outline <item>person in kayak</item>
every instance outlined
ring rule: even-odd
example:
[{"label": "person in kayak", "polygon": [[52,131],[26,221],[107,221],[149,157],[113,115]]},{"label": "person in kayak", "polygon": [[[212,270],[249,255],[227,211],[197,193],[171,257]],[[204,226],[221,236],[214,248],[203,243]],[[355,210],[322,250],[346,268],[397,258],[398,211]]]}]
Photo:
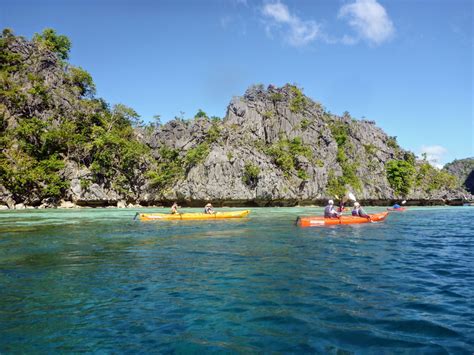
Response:
[{"label": "person in kayak", "polygon": [[345,203],[347,202],[345,197],[340,200],[339,207],[338,206],[337,212],[341,213],[345,211],[346,207],[345,209]]},{"label": "person in kayak", "polygon": [[396,203],[391,207],[394,209],[399,209],[402,207],[398,204]]},{"label": "person in kayak", "polygon": [[334,203],[333,200],[329,200],[327,205],[324,210],[324,217],[327,218],[339,218],[341,214],[336,211],[334,207]]},{"label": "person in kayak", "polygon": [[171,214],[175,214],[179,213],[178,210],[178,208],[181,208],[181,206],[178,206],[177,202],[174,202],[172,206],[171,207]]},{"label": "person in kayak", "polygon": [[359,202],[354,202],[354,207],[352,211],[352,216],[356,216],[368,218],[370,219],[370,217],[361,207]]},{"label": "person in kayak", "polygon": [[211,203],[209,203],[205,205],[204,212],[206,214],[213,214],[216,212],[213,209],[213,207]]}]

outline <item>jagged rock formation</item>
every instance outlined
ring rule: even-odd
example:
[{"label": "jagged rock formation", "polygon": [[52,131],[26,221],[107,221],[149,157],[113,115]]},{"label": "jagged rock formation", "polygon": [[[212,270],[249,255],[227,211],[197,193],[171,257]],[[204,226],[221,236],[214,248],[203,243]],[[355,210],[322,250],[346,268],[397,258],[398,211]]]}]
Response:
[{"label": "jagged rock formation", "polygon": [[[416,182],[408,195],[395,192],[387,178],[385,163],[391,160],[411,160],[418,165],[413,154],[400,148],[393,137],[387,135],[371,121],[352,119],[348,113],[341,117],[327,113],[320,104],[303,96],[298,88],[292,85],[287,85],[281,88],[256,86],[250,88],[243,97],[235,97],[228,107],[226,117],[220,122],[215,122],[214,126],[219,133],[211,144],[209,155],[199,164],[187,171],[185,177],[168,188],[157,192],[149,191],[144,197],[148,202],[179,200],[200,203],[206,200],[219,201],[223,204],[253,203],[257,205],[283,205],[320,203],[329,198],[334,198],[335,193],[342,194],[345,188],[353,191],[358,198],[373,203],[383,203],[403,197],[424,202],[460,199],[456,187],[426,190],[422,179]],[[193,121],[172,121],[159,128],[144,141],[156,151],[165,146],[175,149],[180,155],[206,141],[206,134],[214,125],[207,119],[198,119]],[[247,166],[257,167],[257,172],[249,184]]]},{"label": "jagged rock formation", "polygon": [[472,194],[474,194],[474,158],[467,158],[465,159],[455,160],[452,162],[445,165],[443,169],[450,173],[458,178],[461,183],[466,189],[466,190]]},{"label": "jagged rock formation", "polygon": [[390,137],[371,121],[353,119],[348,113],[338,116],[327,112],[321,104],[310,99],[294,84],[280,87],[256,85],[248,89],[243,96],[232,98],[224,119],[208,118],[203,111],[190,120],[176,119],[163,125],[141,125],[134,111],[122,105],[111,108],[102,100],[94,97],[94,85],[88,73],[66,63],[67,53],[53,31],[29,41],[5,31],[1,38],[0,145],[0,205],[10,208],[65,206],[114,206],[167,204],[176,199],[183,205],[201,205],[210,199],[217,205],[275,205],[320,204],[349,190],[366,203],[385,204],[404,198],[414,203],[459,203],[463,192],[448,173],[438,171],[426,162],[416,160],[414,154],[399,147],[395,137]]}]

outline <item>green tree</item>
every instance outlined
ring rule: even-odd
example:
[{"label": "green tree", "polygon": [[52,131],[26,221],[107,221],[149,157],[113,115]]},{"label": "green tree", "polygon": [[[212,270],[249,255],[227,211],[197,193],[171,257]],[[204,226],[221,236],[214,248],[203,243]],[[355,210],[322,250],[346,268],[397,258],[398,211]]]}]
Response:
[{"label": "green tree", "polygon": [[213,143],[217,141],[219,138],[221,134],[221,131],[219,125],[214,121],[211,126],[207,132],[207,140],[209,143]]},{"label": "green tree", "polygon": [[398,149],[399,147],[398,143],[397,142],[397,137],[395,136],[391,136],[387,138],[387,146],[388,146],[393,149]]},{"label": "green tree", "polygon": [[206,113],[203,110],[199,109],[197,113],[196,113],[194,117],[197,118],[206,118],[208,117]]},{"label": "green tree", "polygon": [[306,107],[307,101],[300,88],[299,88],[295,85],[290,85],[290,90],[292,94],[292,98],[290,104],[290,110],[294,113],[298,113],[300,112]]},{"label": "green tree", "polygon": [[210,149],[208,143],[204,142],[188,150],[184,158],[187,166],[186,165],[187,170],[188,170],[197,164],[204,161],[207,157],[209,153]]},{"label": "green tree", "polygon": [[424,191],[428,193],[444,188],[452,189],[459,186],[460,184],[457,178],[449,173],[443,170],[439,170],[433,166],[425,160],[418,166],[415,181],[416,186]]},{"label": "green tree", "polygon": [[95,95],[96,91],[95,85],[91,76],[88,72],[83,69],[79,67],[70,67],[69,70],[71,83],[75,86],[79,88],[81,97],[82,96],[91,98]]},{"label": "green tree", "polygon": [[416,171],[412,165],[406,161],[402,160],[392,160],[387,163],[386,168],[387,178],[391,186],[397,194],[406,195],[408,194],[413,184]]},{"label": "green tree", "polygon": [[135,127],[144,124],[137,112],[131,108],[125,105],[121,104],[116,104],[113,108],[111,114],[108,124],[108,132],[115,125],[121,127],[125,127],[130,125]]},{"label": "green tree", "polygon": [[160,157],[157,163],[156,169],[147,172],[147,176],[150,180],[153,187],[163,189],[176,183],[184,174],[183,164],[182,160],[179,155],[179,150],[164,146],[159,149],[159,153]]},{"label": "green tree", "polygon": [[346,194],[347,190],[345,187],[345,183],[343,177],[341,176],[336,176],[333,170],[330,170],[328,175],[327,192],[329,196],[343,196]]},{"label": "green tree", "polygon": [[275,163],[283,171],[286,176],[289,176],[290,172],[294,170],[297,164],[297,160],[298,156],[303,156],[310,160],[313,158],[313,154],[311,148],[307,145],[303,143],[301,137],[296,137],[291,140],[286,139],[282,139],[265,149],[265,153],[273,157]]},{"label": "green tree", "polygon": [[49,49],[54,52],[58,55],[60,59],[65,60],[69,59],[69,52],[71,47],[71,43],[68,37],[62,35],[58,35],[55,30],[50,28],[46,28],[41,34],[36,33],[33,38],[35,42],[45,46]]},{"label": "green tree", "polygon": [[252,187],[256,186],[258,181],[258,177],[260,173],[260,168],[257,166],[251,163],[247,162],[244,167],[243,180],[244,183]]}]

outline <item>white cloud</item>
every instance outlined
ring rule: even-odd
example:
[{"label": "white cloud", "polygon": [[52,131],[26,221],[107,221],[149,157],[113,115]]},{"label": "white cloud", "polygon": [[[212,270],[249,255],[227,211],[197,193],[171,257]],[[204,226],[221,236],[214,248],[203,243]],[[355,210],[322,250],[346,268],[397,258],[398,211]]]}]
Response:
[{"label": "white cloud", "polygon": [[290,23],[292,19],[292,18],[286,5],[285,5],[281,3],[269,3],[271,4],[266,4],[263,8],[263,14],[269,17],[272,17],[275,21],[285,23]]},{"label": "white cloud", "polygon": [[444,155],[448,152],[447,149],[442,146],[438,145],[426,146],[423,145],[420,150],[420,156],[422,157],[423,154],[426,154],[426,158],[429,163],[436,167],[440,168],[444,165],[440,163],[444,160],[443,159]]},{"label": "white cloud", "polygon": [[338,17],[340,18],[347,19],[350,26],[354,28],[359,36],[375,44],[380,44],[385,41],[390,39],[395,34],[395,28],[384,7],[377,2],[377,0],[356,0],[355,2],[344,5],[339,11]]},{"label": "white cloud", "polygon": [[263,16],[268,19],[266,30],[268,35],[272,33],[272,29],[277,28],[282,31],[284,38],[290,45],[297,46],[304,46],[315,40],[319,34],[319,25],[314,21],[304,21],[294,14],[291,13],[286,5],[280,2],[268,3],[263,6],[262,11]]},{"label": "white cloud", "polygon": [[392,38],[395,33],[395,28],[384,7],[375,0],[352,0],[341,7],[338,13],[338,18],[346,20],[351,27],[355,30],[355,33],[349,34],[344,34],[340,37],[336,37],[327,32],[323,31],[319,23],[311,19],[305,20],[301,19],[297,14],[291,12],[287,5],[280,0],[270,0],[270,2],[266,2],[261,9],[261,14],[264,20],[266,33],[271,39],[276,35],[280,35],[289,44],[293,46],[300,47],[305,46],[317,40],[321,41],[328,44],[333,44],[356,45],[362,38],[370,43],[378,45]]}]

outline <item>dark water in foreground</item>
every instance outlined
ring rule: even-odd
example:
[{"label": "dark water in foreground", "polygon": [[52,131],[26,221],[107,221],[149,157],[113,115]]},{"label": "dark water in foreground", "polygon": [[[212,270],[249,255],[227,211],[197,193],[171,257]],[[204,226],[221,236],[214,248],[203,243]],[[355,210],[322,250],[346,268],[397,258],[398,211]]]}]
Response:
[{"label": "dark water in foreground", "polygon": [[253,209],[250,218],[242,221],[179,222],[133,222],[133,210],[20,211],[0,213],[0,353],[109,352],[147,353],[152,352],[247,352],[400,353],[472,353],[474,349],[474,207],[413,209],[405,213],[391,214],[385,223],[351,226],[300,229],[292,224],[297,215],[320,213],[322,209],[284,208]]}]

